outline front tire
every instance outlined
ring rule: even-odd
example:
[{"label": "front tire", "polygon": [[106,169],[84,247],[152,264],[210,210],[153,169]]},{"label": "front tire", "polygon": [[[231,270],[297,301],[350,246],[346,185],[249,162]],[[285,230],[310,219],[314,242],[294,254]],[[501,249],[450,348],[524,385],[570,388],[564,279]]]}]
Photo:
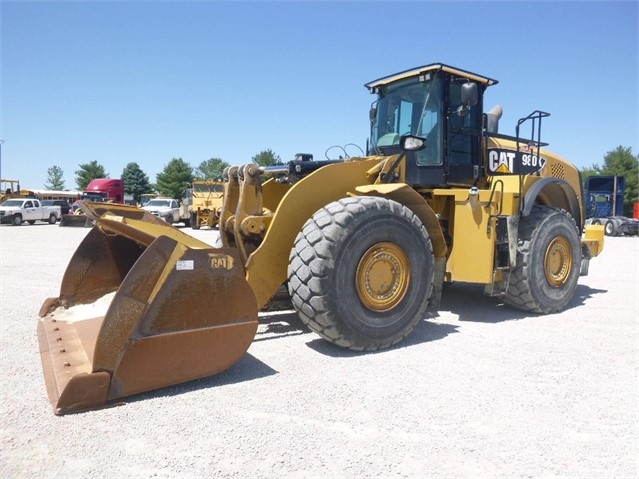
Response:
[{"label": "front tire", "polygon": [[375,350],[391,346],[406,337],[423,317],[433,286],[434,262],[431,242],[423,225],[409,209],[394,201],[376,197],[355,197],[336,201],[319,210],[306,223],[297,237],[289,258],[288,285],[293,305],[302,321],[311,329],[330,342],[354,350]]},{"label": "front tire", "polygon": [[22,216],[18,214],[17,214],[13,216],[12,220],[12,224],[15,226],[20,226],[22,223]]},{"label": "front tire", "polygon": [[578,282],[581,260],[581,247],[577,228],[573,219],[566,211],[546,206],[534,206],[529,216],[522,218],[519,227],[518,251],[516,267],[512,270],[509,286],[504,299],[506,304],[521,310],[545,314],[557,312],[563,310],[572,298]]}]

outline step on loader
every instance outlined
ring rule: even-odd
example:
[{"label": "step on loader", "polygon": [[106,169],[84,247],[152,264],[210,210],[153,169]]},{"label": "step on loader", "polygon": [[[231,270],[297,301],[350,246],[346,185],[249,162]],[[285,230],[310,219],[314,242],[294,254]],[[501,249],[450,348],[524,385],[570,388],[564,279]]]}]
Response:
[{"label": "step on loader", "polygon": [[[365,85],[376,98],[370,111],[371,133],[366,155],[315,160],[307,153],[286,164],[260,167],[252,163],[224,170],[224,201],[219,215],[221,247],[213,248],[135,207],[84,203],[81,209],[95,225],[73,256],[63,278],[59,297],[45,300],[38,325],[40,349],[49,398],[57,414],[101,407],[138,393],[212,375],[231,366],[245,354],[256,333],[259,312],[283,291],[303,322],[327,341],[352,350],[367,351],[390,347],[405,338],[439,304],[444,283],[459,281],[483,284],[485,293],[512,307],[534,314],[554,313],[570,307],[579,276],[587,274],[589,261],[603,249],[603,226],[584,226],[583,194],[577,168],[542,147],[541,123],[549,114],[538,110],[518,121],[514,136],[498,133],[501,106],[483,112],[483,93],[498,81],[444,64],[431,64],[379,79]],[[530,126],[530,136],[519,131]]]}]

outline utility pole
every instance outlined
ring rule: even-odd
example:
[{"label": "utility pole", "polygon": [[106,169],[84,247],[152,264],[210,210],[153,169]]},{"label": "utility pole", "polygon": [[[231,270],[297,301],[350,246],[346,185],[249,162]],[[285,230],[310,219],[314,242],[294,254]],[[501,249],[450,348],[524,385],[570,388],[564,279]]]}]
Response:
[{"label": "utility pole", "polygon": [[2,170],[2,144],[6,141],[2,139],[0,139],[0,179],[2,176],[1,172]]}]

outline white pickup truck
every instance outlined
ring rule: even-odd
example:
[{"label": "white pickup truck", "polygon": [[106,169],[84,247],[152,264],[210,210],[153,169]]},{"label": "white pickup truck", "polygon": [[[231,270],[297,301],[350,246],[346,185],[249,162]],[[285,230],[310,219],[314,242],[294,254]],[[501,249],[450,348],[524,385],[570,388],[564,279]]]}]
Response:
[{"label": "white pickup truck", "polygon": [[170,224],[180,221],[180,209],[177,200],[170,198],[155,198],[146,203],[143,207],[143,209],[163,219]]},{"label": "white pickup truck", "polygon": [[61,217],[61,210],[60,206],[43,206],[39,200],[32,198],[13,198],[3,202],[0,206],[0,224],[8,223],[17,226],[21,225],[25,221],[33,225],[37,221],[44,221],[54,225]]}]

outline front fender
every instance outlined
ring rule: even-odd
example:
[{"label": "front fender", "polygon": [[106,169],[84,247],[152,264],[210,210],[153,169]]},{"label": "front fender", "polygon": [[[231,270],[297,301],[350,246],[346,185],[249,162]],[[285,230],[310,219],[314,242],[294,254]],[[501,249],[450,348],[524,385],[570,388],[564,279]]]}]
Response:
[{"label": "front fender", "polygon": [[400,183],[394,183],[390,184],[378,184],[359,186],[355,189],[358,194],[365,195],[385,197],[393,200],[409,208],[420,220],[424,225],[430,237],[433,249],[433,253],[436,258],[445,257],[448,249],[444,237],[442,230],[436,215],[428,203],[412,188],[406,184]]},{"label": "front fender", "polygon": [[356,194],[355,190],[358,185],[368,184],[367,171],[379,162],[379,158],[370,160],[352,161],[327,165],[313,172],[291,186],[282,197],[277,204],[270,205],[270,201],[265,201],[265,206],[274,211],[272,220],[260,245],[247,259],[246,266],[247,281],[254,291],[258,304],[261,309],[275,293],[281,284],[286,281],[289,257],[295,238],[307,220],[321,208],[334,201]]}]

